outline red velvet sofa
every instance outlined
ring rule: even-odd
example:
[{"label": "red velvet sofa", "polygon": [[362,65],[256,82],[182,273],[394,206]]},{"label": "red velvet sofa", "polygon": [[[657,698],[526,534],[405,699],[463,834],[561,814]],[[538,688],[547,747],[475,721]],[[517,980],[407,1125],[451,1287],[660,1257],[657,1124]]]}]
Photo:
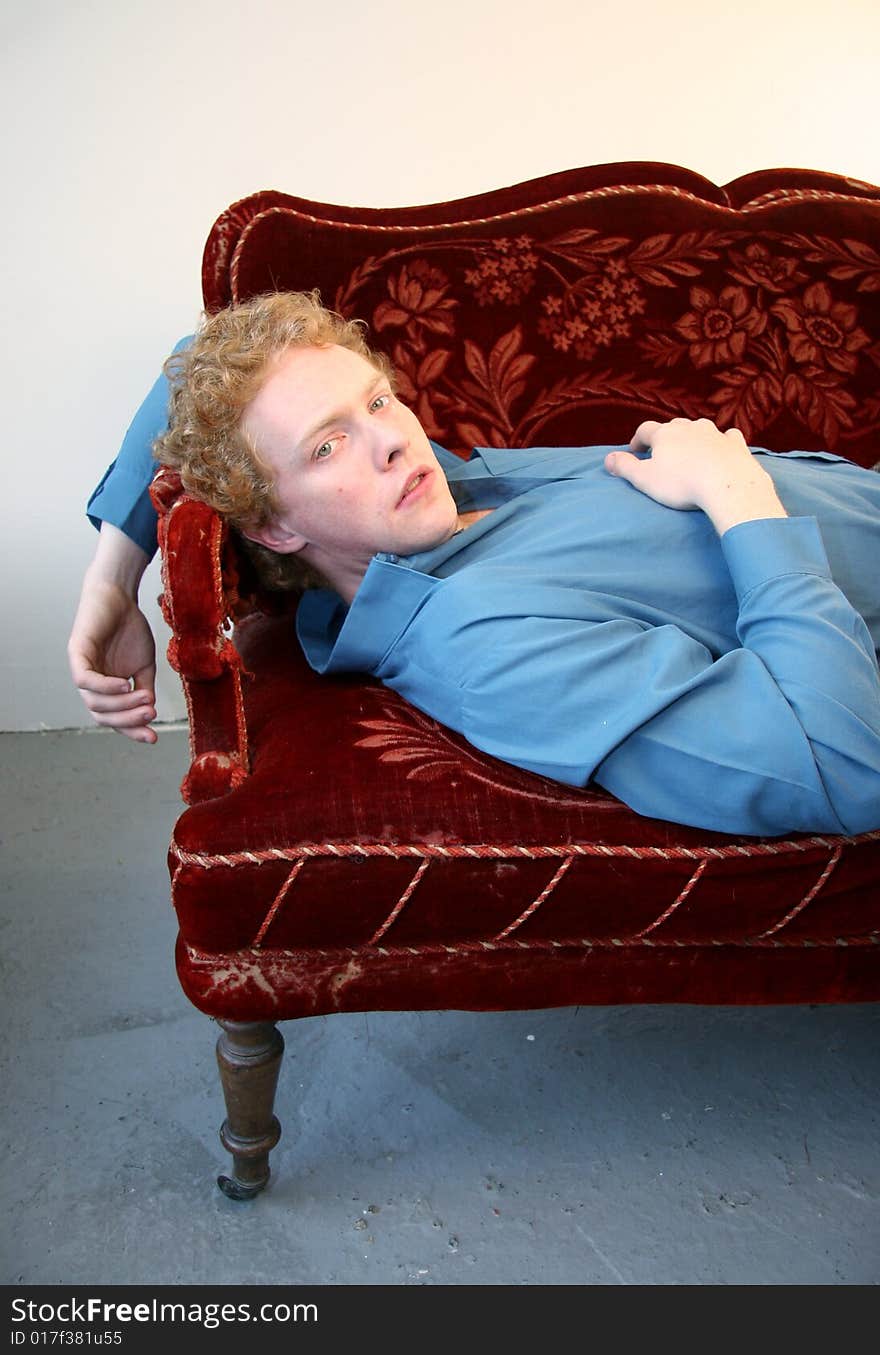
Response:
[{"label": "red velvet sofa", "polygon": [[[599,789],[572,790],[482,755],[371,679],[318,678],[307,668],[292,634],[293,597],[263,593],[227,527],[161,469],[152,490],[160,515],[165,613],[174,633],[168,655],[183,679],[190,716],[192,760],[169,853],[173,900],[179,921],[178,972],[187,997],[224,1027],[217,1047],[228,1112],[220,1135],[234,1162],[219,1184],[233,1198],[251,1197],[269,1180],[268,1155],[280,1132],[272,1104],[283,1043],[275,1022],[343,1010],[510,1009],[578,1004],[842,1002],[880,999],[880,832],[856,837],[733,838],[637,816]],[[721,187],[681,167],[625,162],[573,170],[454,202],[385,210],[331,206],[267,190],[238,201],[217,218],[204,248],[203,291],[209,311],[269,289],[319,289],[326,305],[366,321],[430,436],[463,455],[474,445],[583,444],[626,441],[642,418],[707,415],[771,449],[827,448],[870,467],[880,458],[880,188],[822,172],[761,170]]]}]

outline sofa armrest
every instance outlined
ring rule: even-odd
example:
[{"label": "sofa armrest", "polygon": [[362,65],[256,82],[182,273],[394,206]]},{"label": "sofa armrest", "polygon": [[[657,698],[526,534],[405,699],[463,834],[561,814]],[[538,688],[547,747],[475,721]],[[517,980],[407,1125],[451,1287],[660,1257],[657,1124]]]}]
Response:
[{"label": "sofa armrest", "polygon": [[191,804],[222,795],[240,785],[249,772],[248,740],[242,689],[244,666],[230,634],[232,620],[248,608],[239,596],[228,527],[214,510],[186,495],[176,474],[161,467],[151,487],[151,496],[159,514],[159,541],[162,558],[162,611],[173,634],[168,646],[168,661],[181,677],[189,718],[191,764],[180,789],[185,801]]}]

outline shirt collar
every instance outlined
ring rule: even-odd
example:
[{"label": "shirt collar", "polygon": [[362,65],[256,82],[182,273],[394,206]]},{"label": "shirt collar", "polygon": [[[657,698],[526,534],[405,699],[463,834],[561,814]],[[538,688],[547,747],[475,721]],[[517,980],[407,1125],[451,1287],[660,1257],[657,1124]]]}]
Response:
[{"label": "shirt collar", "polygon": [[[402,557],[382,552],[373,557],[350,607],[331,589],[306,590],[299,604],[296,619],[297,636],[310,666],[321,674],[348,671],[374,672],[424,602],[443,581],[432,575],[445,561],[474,542],[493,523],[490,515],[431,550]],[[541,464],[542,451],[476,448],[467,462],[433,443],[459,512],[488,508],[498,508],[547,477]]]},{"label": "shirt collar", "polygon": [[311,667],[320,674],[347,671],[372,672],[426,599],[441,581],[397,561],[397,557],[377,555],[372,560],[350,607],[332,590],[320,589],[307,590],[300,601],[296,617],[297,636]]}]

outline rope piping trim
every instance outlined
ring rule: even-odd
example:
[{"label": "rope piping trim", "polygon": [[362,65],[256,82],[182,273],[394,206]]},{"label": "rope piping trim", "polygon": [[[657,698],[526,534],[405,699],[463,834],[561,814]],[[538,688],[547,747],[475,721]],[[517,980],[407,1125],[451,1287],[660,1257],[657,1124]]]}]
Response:
[{"label": "rope piping trim", "polygon": [[261,220],[272,215],[283,215],[308,224],[351,232],[371,232],[390,236],[406,234],[417,235],[431,232],[441,236],[462,231],[472,227],[518,220],[547,212],[564,205],[575,205],[593,200],[649,194],[680,199],[729,217],[744,217],[783,205],[811,202],[834,202],[855,203],[880,210],[880,201],[855,195],[819,189],[772,190],[739,207],[713,203],[688,190],[669,185],[651,184],[647,185],[621,185],[585,191],[483,217],[468,218],[446,222],[401,224],[338,221],[315,215],[287,206],[274,206],[258,212],[242,229],[227,266],[232,297],[239,300],[239,274],[243,252],[252,231]]},{"label": "rope piping trim", "polygon": [[[793,907],[773,924],[755,936],[743,938],[744,942],[761,940],[774,936],[803,911],[818,894],[835,869],[842,855],[842,847],[838,846],[831,854],[813,885]],[[570,855],[563,859],[550,880],[533,901],[510,923],[490,939],[497,943],[504,942],[530,918],[551,895],[576,858]],[[627,937],[625,943],[629,944],[645,939],[672,916],[691,895],[709,863],[703,859],[674,900],[655,920],[640,931]],[[269,908],[252,944],[255,949],[260,949],[271,926],[288,897],[294,883],[305,863],[301,857],[293,866]],[[431,863],[428,859],[423,859],[406,889],[366,944],[372,948],[384,937],[411,898]]]},{"label": "rope piping trim", "polygon": [[876,947],[880,942],[880,935],[873,933],[868,936],[830,938],[825,940],[778,939],[771,935],[731,942],[714,939],[709,941],[653,940],[647,937],[603,938],[536,939],[527,941],[517,939],[462,941],[455,944],[427,943],[412,945],[343,946],[332,949],[317,948],[298,949],[246,947],[238,950],[219,953],[204,951],[183,940],[186,952],[194,963],[211,964],[227,969],[235,956],[241,956],[251,970],[254,964],[275,966],[283,963],[302,969],[315,957],[331,961],[338,957],[380,956],[394,958],[410,955],[417,957],[427,955],[449,956],[501,951],[547,951],[608,950],[641,947],[652,949],[676,949],[689,951],[771,949],[835,949]]},{"label": "rope piping trim", "polygon": [[188,851],[173,837],[169,850],[180,864],[205,869],[246,865],[258,866],[274,861],[291,862],[301,859],[331,857],[359,862],[372,858],[433,860],[478,859],[505,860],[580,857],[627,858],[637,860],[691,860],[695,862],[739,858],[766,857],[824,849],[832,851],[839,846],[849,847],[880,840],[880,830],[873,830],[844,838],[816,835],[792,839],[727,844],[723,846],[675,847],[612,845],[598,843],[546,845],[484,844],[458,844],[445,846],[423,843],[414,844],[306,842],[293,846],[220,853]]},{"label": "rope piping trim", "polygon": [[[775,936],[814,900],[839,863],[843,852],[843,844],[839,843],[832,850],[817,879],[800,900],[772,925],[756,936],[722,942],[718,940],[711,943],[741,945],[780,944]],[[698,865],[673,902],[642,930],[627,937],[613,939],[612,944],[658,944],[648,937],[680,908],[690,896],[703,876],[710,859],[706,856]],[[551,895],[574,861],[576,857],[568,851],[547,884],[527,907],[491,940],[495,944],[507,942],[513,932],[529,919]],[[409,884],[384,921],[367,941],[367,947],[381,949],[378,945],[413,895],[431,863],[431,858],[423,856]],[[301,855],[296,860],[271,905],[251,945],[258,952],[307,859]],[[871,944],[873,937],[840,941],[796,939],[794,945]],[[176,893],[177,881],[185,865],[180,861],[173,874],[172,892]],[[694,944],[678,939],[666,940],[660,939],[660,945],[680,945]],[[593,938],[588,944],[610,944]],[[529,946],[536,943],[530,942],[515,944]],[[582,938],[574,944],[587,944]],[[553,945],[569,944],[553,941]]]},{"label": "rope piping trim", "polygon": [[251,231],[259,221],[273,215],[282,215],[314,225],[349,231],[390,234],[461,231],[470,227],[493,224],[541,214],[563,206],[616,197],[647,195],[673,197],[730,216],[746,215],[784,204],[810,202],[851,202],[880,210],[879,200],[830,190],[812,189],[783,189],[771,190],[740,206],[736,206],[710,202],[692,191],[665,184],[646,184],[642,185],[617,185],[585,191],[484,216],[426,223],[410,223],[348,222],[311,214],[290,206],[273,206],[259,211],[244,227],[235,249],[231,271],[234,277],[237,271],[238,257]]}]

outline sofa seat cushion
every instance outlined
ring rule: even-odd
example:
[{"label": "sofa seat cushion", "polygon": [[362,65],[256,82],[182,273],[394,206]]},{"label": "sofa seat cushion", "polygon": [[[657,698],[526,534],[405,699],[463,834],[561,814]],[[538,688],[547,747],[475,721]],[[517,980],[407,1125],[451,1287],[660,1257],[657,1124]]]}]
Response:
[{"label": "sofa seat cushion", "polygon": [[[180,977],[195,1004],[228,1016],[237,991],[248,1019],[340,1009],[539,1006],[593,1000],[800,1001],[798,984],[788,993],[777,962],[772,987],[762,996],[759,967],[748,971],[748,994],[729,953],[765,950],[815,951],[814,965],[828,969],[828,996],[858,996],[862,959],[878,942],[880,902],[867,885],[880,876],[880,832],[849,839],[806,835],[784,839],[735,838],[641,817],[599,789],[574,790],[486,757],[373,680],[319,678],[308,669],[296,643],[291,618],[254,615],[241,622],[235,637],[244,662],[251,774],[228,794],[193,805],[178,819],[171,848],[174,904],[180,921]],[[724,954],[724,982],[681,970],[685,952],[716,968]],[[656,952],[666,952],[665,998],[641,976],[648,950],[652,974],[660,973]],[[611,1000],[606,980],[626,968],[633,995]],[[546,965],[572,967],[570,985],[540,978]],[[459,999],[449,1001],[449,965],[461,969]],[[510,964],[498,966],[498,949],[508,953]]]}]

